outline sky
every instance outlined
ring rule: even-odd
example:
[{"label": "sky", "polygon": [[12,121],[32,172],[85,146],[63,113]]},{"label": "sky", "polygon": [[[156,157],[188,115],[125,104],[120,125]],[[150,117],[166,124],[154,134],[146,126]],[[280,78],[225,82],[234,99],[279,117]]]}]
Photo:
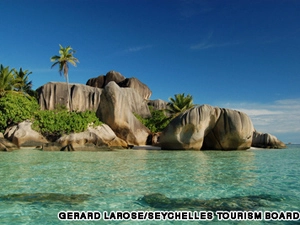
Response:
[{"label": "sky", "polygon": [[273,134],[285,143],[300,143],[300,93],[299,89],[300,75],[300,1],[296,0],[12,0],[0,0],[1,17],[0,22],[0,64],[14,68],[32,71],[31,78],[34,90],[50,81],[65,82],[64,78],[59,75],[58,68],[51,69],[50,57],[58,54],[59,45],[70,46],[77,52],[73,55],[81,62],[75,67],[69,66],[69,82],[85,84],[88,79],[103,75],[112,70],[118,71],[127,78],[135,77],[148,86],[152,92],[150,99],[161,99],[167,101],[176,94],[183,93],[192,95],[195,104],[206,104],[243,111],[250,116],[256,130]]}]

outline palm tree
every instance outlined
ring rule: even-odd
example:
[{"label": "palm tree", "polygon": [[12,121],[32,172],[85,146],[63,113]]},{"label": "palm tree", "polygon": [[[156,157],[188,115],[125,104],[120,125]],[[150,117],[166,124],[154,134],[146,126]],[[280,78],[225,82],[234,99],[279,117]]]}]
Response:
[{"label": "palm tree", "polygon": [[8,90],[12,90],[13,86],[14,79],[13,72],[12,74],[13,69],[11,70],[10,71],[9,66],[5,67],[1,64],[0,67],[0,97],[4,95]]},{"label": "palm tree", "polygon": [[181,113],[193,107],[194,106],[192,96],[188,94],[186,97],[184,93],[180,94],[173,95],[176,97],[174,98],[169,98],[169,102],[170,101],[167,105],[168,108],[166,110],[169,114],[170,116],[168,117],[172,119],[174,118]]},{"label": "palm tree", "polygon": [[32,90],[32,81],[28,81],[29,75],[33,73],[27,70],[23,71],[21,67],[19,71],[18,71],[14,69],[13,71],[14,77],[14,84],[13,84],[15,92],[16,91],[26,93],[31,95],[33,91]]},{"label": "palm tree", "polygon": [[72,110],[72,106],[69,87],[68,73],[69,67],[69,63],[76,67],[76,63],[79,63],[79,60],[72,55],[76,52],[69,46],[65,47],[65,48],[60,45],[59,55],[56,55],[50,58],[51,62],[54,62],[52,66],[50,67],[52,68],[57,65],[59,66],[59,72],[61,76],[63,74],[66,80],[68,92],[68,96],[69,108],[71,112]]}]

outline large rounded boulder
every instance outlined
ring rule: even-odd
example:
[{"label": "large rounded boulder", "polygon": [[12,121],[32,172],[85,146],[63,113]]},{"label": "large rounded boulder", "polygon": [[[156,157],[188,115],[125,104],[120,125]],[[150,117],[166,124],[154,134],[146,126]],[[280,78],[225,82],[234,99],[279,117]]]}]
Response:
[{"label": "large rounded boulder", "polygon": [[177,150],[199,150],[203,149],[226,150],[230,150],[247,149],[251,147],[252,139],[252,135],[254,130],[253,125],[249,117],[245,114],[236,110],[224,109],[207,105],[203,105],[199,106],[196,106],[186,111],[173,119],[163,132],[160,138],[160,142],[162,149]]},{"label": "large rounded boulder", "polygon": [[283,142],[279,140],[273,135],[267,133],[263,133],[255,131],[254,132],[253,134],[252,147],[265,148],[270,148],[281,149],[286,148],[286,146]]},{"label": "large rounded boulder", "polygon": [[[72,146],[73,151],[74,150],[99,150],[99,149],[112,147],[113,148],[119,147],[126,148],[128,147],[126,142],[122,139],[118,138],[109,126],[105,124],[95,127],[90,126],[86,131],[78,133],[74,133],[67,135],[65,135],[60,138],[55,142],[61,146],[59,149],[66,146]],[[45,151],[48,148],[44,148]]]},{"label": "large rounded boulder", "polygon": [[48,143],[47,139],[39,133],[31,128],[32,123],[28,121],[24,121],[16,125],[15,125],[11,127],[6,130],[4,136],[14,144],[19,147],[33,147],[40,146],[46,143]]},{"label": "large rounded boulder", "polygon": [[204,138],[211,130],[215,125],[220,115],[221,111],[220,109],[207,105],[200,105],[202,106],[197,106],[186,111],[172,120],[170,123],[162,133],[160,137],[160,143],[162,149],[175,150],[200,150],[203,144]]},{"label": "large rounded boulder", "polygon": [[114,81],[108,83],[103,90],[101,97],[101,101],[97,111],[97,115],[101,121],[109,125],[118,137],[126,141],[130,145],[145,145],[150,134],[150,130],[143,125],[135,116],[134,113],[138,114],[144,117],[148,117],[151,115],[148,107],[146,102],[134,89],[130,88],[120,88]]},{"label": "large rounded boulder", "polygon": [[249,149],[251,146],[254,128],[251,119],[244,113],[239,111],[228,109],[221,109],[221,113],[218,120],[212,130],[205,136],[204,143],[202,148],[205,149],[231,150],[242,150]]},{"label": "large rounded boulder", "polygon": [[105,88],[106,85],[112,81],[114,81],[119,87],[126,88],[131,88],[135,90],[143,99],[149,99],[152,93],[148,86],[140,81],[139,79],[133,77],[131,78],[125,78],[121,73],[114,71],[109,71],[106,75],[102,75],[95,78],[92,78],[88,80],[86,84],[93,87],[104,88]]}]

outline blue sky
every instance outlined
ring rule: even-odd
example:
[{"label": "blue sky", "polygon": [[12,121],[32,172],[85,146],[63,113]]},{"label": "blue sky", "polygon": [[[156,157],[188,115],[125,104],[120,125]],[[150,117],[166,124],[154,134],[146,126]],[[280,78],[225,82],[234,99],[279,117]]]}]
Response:
[{"label": "blue sky", "polygon": [[299,89],[300,75],[300,1],[296,0],[59,0],[0,0],[1,17],[0,22],[1,31],[0,40],[0,63],[11,68],[22,68],[33,72],[30,76],[35,89],[50,81],[65,81],[58,73],[58,68],[51,69],[50,57],[58,53],[59,45],[70,46],[77,51],[75,55],[80,62],[76,68],[70,67],[69,76],[70,82],[85,84],[88,79],[104,74],[111,70],[115,70],[127,77],[135,77],[149,86],[153,93],[151,99],[161,99],[166,100],[178,93],[192,94],[195,104],[205,104],[241,110],[250,116],[257,130],[271,133],[285,142],[300,143],[300,93]]}]

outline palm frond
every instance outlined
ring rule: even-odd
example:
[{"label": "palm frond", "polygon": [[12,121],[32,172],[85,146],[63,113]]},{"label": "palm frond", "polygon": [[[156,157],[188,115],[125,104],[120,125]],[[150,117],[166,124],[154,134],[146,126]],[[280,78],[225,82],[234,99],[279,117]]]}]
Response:
[{"label": "palm frond", "polygon": [[174,118],[180,114],[188,109],[192,108],[194,106],[192,96],[188,94],[186,97],[184,93],[180,94],[175,94],[173,99],[171,96],[169,99],[170,102],[167,105],[166,113],[167,111],[170,115],[170,118]]}]

